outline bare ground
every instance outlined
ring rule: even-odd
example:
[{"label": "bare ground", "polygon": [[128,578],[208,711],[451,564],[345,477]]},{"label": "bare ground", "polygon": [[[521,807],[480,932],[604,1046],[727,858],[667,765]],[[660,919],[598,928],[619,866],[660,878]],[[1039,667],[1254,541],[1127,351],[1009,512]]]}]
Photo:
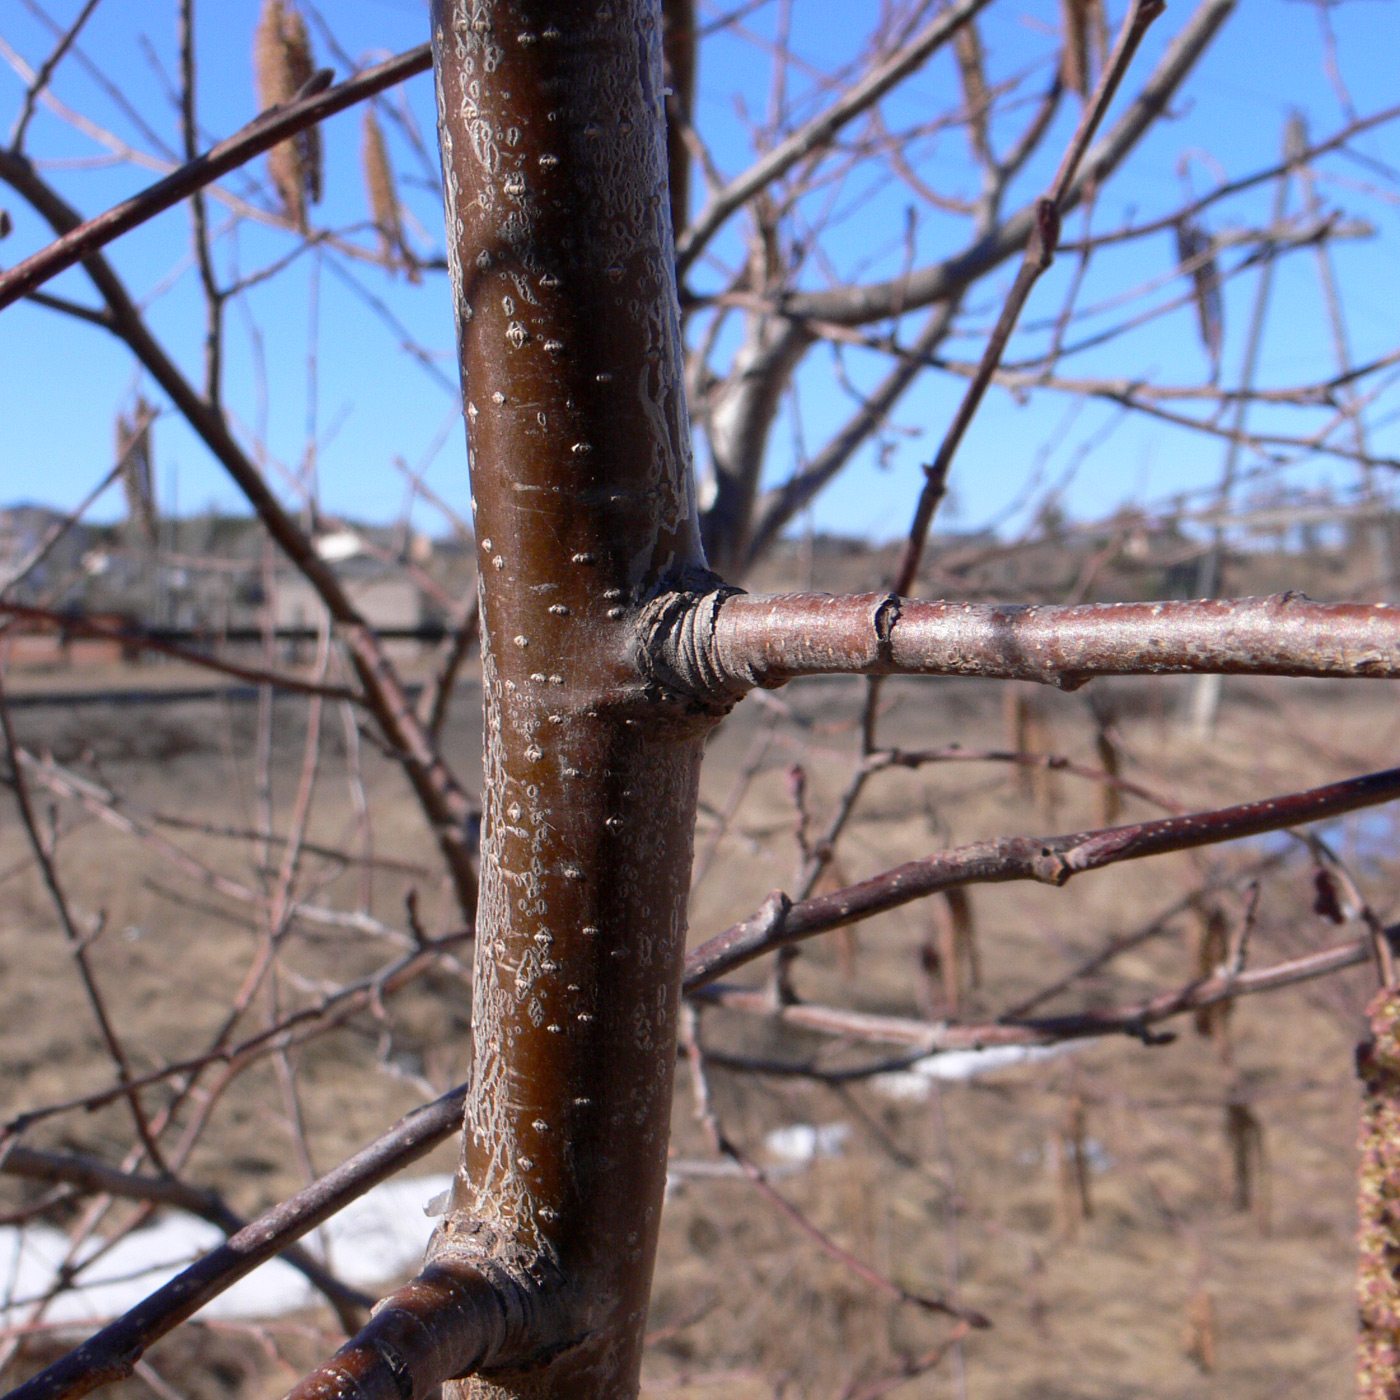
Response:
[{"label": "bare ground", "polygon": [[[992,1319],[897,1394],[1051,1400],[1341,1395],[1351,1387],[1353,1144],[1358,1093],[1351,1060],[1373,976],[1364,971],[1237,1005],[1227,1047],[1180,1019],[1174,1044],[1101,1041],[1051,1061],[941,1088],[927,1101],[894,1101],[863,1082],[835,1088],[796,1078],[711,1071],[714,1101],[727,1134],[760,1161],[769,1129],[795,1123],[850,1125],[843,1153],[781,1178],[776,1188],[839,1246],[912,1293],[948,1294]],[[744,1180],[698,1179],[674,1193],[664,1218],[643,1392],[660,1396],[856,1396],[949,1337],[949,1321],[875,1291]],[[264,1057],[198,1110],[210,1115],[185,1174],[253,1213],[332,1165],[430,1093],[462,1079],[469,1059],[466,976],[445,966],[286,1055],[297,1089]],[[110,828],[67,801],[54,803],[59,865],[78,917],[103,929],[88,951],[136,1072],[199,1052],[214,1032],[263,941],[246,904],[204,886],[157,847]],[[1230,683],[1218,737],[1203,747],[1178,732],[1179,683],[1138,682],[1113,691],[1127,775],[1190,807],[1237,801],[1384,766],[1400,734],[1389,684]],[[753,780],[696,893],[692,937],[705,938],[793,881],[796,854],[786,768],[806,765],[812,811],[822,818],[847,775],[860,685],[850,681],[805,683],[782,693],[799,723],[749,702],[715,735],[706,764],[702,854],[746,767]],[[254,705],[205,701],[157,706],[16,708],[22,742],[120,793],[126,809],[212,824],[256,826]],[[1261,842],[1083,875],[1063,890],[1011,885],[972,893],[982,976],[961,1013],[997,1012],[1200,885],[1278,848]],[[0,830],[0,1048],[7,1115],[110,1085],[113,1074],[8,798]],[[935,848],[1001,832],[1066,831],[1098,824],[1098,787],[1061,773],[1027,793],[1005,765],[966,762],[878,776],[838,855],[850,880]],[[268,1328],[199,1326],[165,1342],[123,1392],[206,1397],[276,1395],[334,1334],[330,1315],[285,1319]],[[932,911],[916,904],[810,948],[794,974],[802,997],[904,1016],[921,1015],[919,959]],[[891,684],[885,734],[904,745],[1003,745],[1003,688],[978,682]],[[449,893],[437,878],[378,868],[368,888],[360,872],[307,855],[305,898],[405,925],[403,895],[412,886],[431,934],[453,927]],[[373,936],[303,924],[284,946],[275,999],[281,1012],[386,962],[394,950]],[[1195,919],[1189,914],[1050,1005],[1055,1009],[1115,1004],[1193,977]],[[1264,879],[1252,965],[1352,936],[1313,914],[1308,864],[1296,857]],[[889,1047],[837,1046],[737,1013],[706,1013],[703,1039],[713,1049],[783,1061],[857,1064],[891,1053]],[[396,770],[362,741],[361,766],[377,858],[434,865],[431,843]],[[325,713],[311,841],[359,849],[341,716]],[[46,1119],[24,1141],[120,1161],[132,1138],[122,1105]],[[1394,829],[1387,814],[1332,830],[1379,911],[1392,910]],[[275,710],[272,766],[277,830],[286,830],[301,767],[306,702],[287,698]],[[249,843],[167,826],[166,838],[261,894],[269,877]],[[1074,1095],[1083,1103],[1091,1215],[1077,1222],[1060,1180],[1059,1145]],[[1054,750],[1096,764],[1091,714],[1082,696],[1040,696]],[[1250,1157],[1250,1207],[1238,1210],[1226,1103],[1244,1102],[1262,1131],[1262,1153]],[[673,1153],[683,1162],[711,1159],[684,1066],[679,1070]],[[448,747],[469,782],[478,770],[475,690],[462,688]],[[8,1365],[6,1379],[29,1373],[57,1344],[41,1332]],[[42,1188],[6,1179],[0,1210],[34,1201]],[[73,1225],[80,1208],[58,1199],[46,1218]],[[254,1030],[274,1012],[264,992],[248,1014]],[[1130,797],[1123,820],[1158,814]],[[121,1205],[99,1227],[118,1227],[135,1209]],[[451,1161],[446,1148],[416,1172]],[[304,1120],[304,1155],[290,1123]]]}]

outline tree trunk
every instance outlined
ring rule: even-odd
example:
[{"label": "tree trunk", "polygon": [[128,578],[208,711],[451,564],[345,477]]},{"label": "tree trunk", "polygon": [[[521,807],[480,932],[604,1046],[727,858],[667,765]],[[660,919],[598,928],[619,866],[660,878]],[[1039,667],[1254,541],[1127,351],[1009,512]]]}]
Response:
[{"label": "tree trunk", "polygon": [[434,30],[449,246],[459,332],[481,584],[486,779],[474,999],[475,1058],[461,1169],[431,1257],[564,1294],[567,1339],[527,1364],[457,1385],[467,1395],[613,1397],[635,1393],[664,1180],[685,919],[701,742],[712,717],[644,682],[629,641],[638,607],[658,593],[704,577],[691,475],[668,198],[659,5],[637,0],[582,5],[561,0],[436,0]]}]

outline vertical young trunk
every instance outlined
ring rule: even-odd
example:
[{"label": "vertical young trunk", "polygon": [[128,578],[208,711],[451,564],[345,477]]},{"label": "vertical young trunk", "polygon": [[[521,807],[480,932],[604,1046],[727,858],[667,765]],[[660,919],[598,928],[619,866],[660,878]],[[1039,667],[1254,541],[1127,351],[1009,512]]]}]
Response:
[{"label": "vertical young trunk", "polygon": [[612,1397],[635,1393],[664,1174],[698,766],[706,720],[644,685],[628,645],[638,604],[703,569],[691,480],[668,203],[659,6],[646,0],[435,0],[433,19],[446,204],[469,440],[482,602],[486,772],[474,1003],[475,1059],[461,1170],[432,1254],[566,1291],[570,1337],[546,1356],[462,1385],[472,1395]]}]

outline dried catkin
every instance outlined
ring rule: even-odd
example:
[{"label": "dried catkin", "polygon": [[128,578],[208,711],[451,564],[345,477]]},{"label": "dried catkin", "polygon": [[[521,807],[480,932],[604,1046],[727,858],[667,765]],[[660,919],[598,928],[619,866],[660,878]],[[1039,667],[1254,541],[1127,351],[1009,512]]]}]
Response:
[{"label": "dried catkin", "polygon": [[[1226,913],[1218,906],[1212,905],[1195,910],[1197,923],[1194,944],[1194,977],[1205,981],[1219,971],[1229,952],[1229,923]],[[1193,1018],[1197,1034],[1203,1037],[1223,1041],[1227,1038],[1232,1006],[1231,1000],[1226,999],[1196,1009]]]},{"label": "dried catkin", "polygon": [[1357,1048],[1357,1068],[1364,1087],[1359,1134],[1358,1220],[1358,1400],[1393,1400],[1400,1392],[1400,991],[1393,989],[1378,994],[1367,1010],[1372,1038]]},{"label": "dried catkin", "polygon": [[1063,42],[1061,65],[1061,77],[1065,86],[1083,98],[1088,96],[1090,79],[1089,64],[1088,21],[1086,0],[1062,0]]},{"label": "dried catkin", "polygon": [[1056,1180],[1056,1210],[1058,1230],[1061,1238],[1071,1242],[1077,1238],[1080,1226],[1093,1215],[1090,1191],[1090,1172],[1087,1147],[1087,1111],[1083,1096],[1076,1091],[1069,1096],[1063,1117],[1052,1136],[1051,1142]]},{"label": "dried catkin", "polygon": [[119,413],[116,422],[116,455],[121,465],[121,474],[129,525],[149,544],[154,545],[157,538],[157,523],[153,481],[151,430],[154,408],[139,396],[131,417]]},{"label": "dried catkin", "polygon": [[1206,1289],[1200,1289],[1187,1301],[1186,1318],[1182,1340],[1184,1354],[1206,1374],[1216,1369],[1218,1339],[1213,1297]]},{"label": "dried catkin", "polygon": [[1061,63],[1061,79],[1064,85],[1087,100],[1093,84],[1095,61],[1102,68],[1106,52],[1107,26],[1102,0],[1062,0],[1063,44]]},{"label": "dried catkin", "polygon": [[[297,9],[288,9],[281,0],[265,0],[255,34],[253,58],[258,100],[261,111],[287,102],[312,78],[315,69],[305,20]],[[307,205],[319,202],[321,195],[321,145],[318,127],[312,126],[274,147],[268,154],[268,170],[286,215],[304,233],[307,229]]]},{"label": "dried catkin", "polygon": [[1044,816],[1052,819],[1059,800],[1058,779],[1049,762],[1054,745],[1049,718],[1021,684],[1012,682],[1003,691],[1004,717],[1007,747],[1018,757],[1016,780],[1019,797],[1034,800]]},{"label": "dried catkin", "polygon": [[361,154],[363,174],[371,215],[379,242],[381,255],[389,266],[400,264],[411,269],[412,265],[404,243],[397,191],[384,137],[372,103],[364,111]]},{"label": "dried catkin", "polygon": [[[1109,779],[1116,780],[1121,776],[1121,762],[1119,753],[1110,730],[1112,717],[1100,717],[1096,723],[1095,746],[1102,770]],[[1115,825],[1121,817],[1121,790],[1115,781],[1107,781],[1100,786],[1100,821],[1103,826]]]},{"label": "dried catkin", "polygon": [[1219,375],[1223,338],[1223,304],[1218,266],[1212,250],[1213,242],[1208,233],[1193,222],[1183,219],[1176,224],[1176,238],[1179,267],[1191,277],[1193,299],[1196,305],[1200,335],[1210,360],[1213,382]]},{"label": "dried catkin", "polygon": [[953,40],[953,48],[960,76],[970,143],[975,155],[984,156],[988,151],[987,123],[990,100],[985,80],[982,48],[978,31],[970,19],[956,30]]},{"label": "dried catkin", "polygon": [[1226,1105],[1225,1132],[1230,1152],[1232,1185],[1231,1193],[1233,1210],[1240,1213],[1253,1212],[1262,1229],[1267,1233],[1268,1227],[1269,1184],[1263,1125],[1247,1103],[1233,1098]]},{"label": "dried catkin", "polygon": [[[1003,713],[1007,748],[1019,758],[1026,757],[1030,755],[1030,706],[1025,694],[1016,684],[1012,683],[1003,688]],[[1028,800],[1033,794],[1033,776],[1028,764],[1018,763],[1016,769],[1016,784],[1019,796]]]}]

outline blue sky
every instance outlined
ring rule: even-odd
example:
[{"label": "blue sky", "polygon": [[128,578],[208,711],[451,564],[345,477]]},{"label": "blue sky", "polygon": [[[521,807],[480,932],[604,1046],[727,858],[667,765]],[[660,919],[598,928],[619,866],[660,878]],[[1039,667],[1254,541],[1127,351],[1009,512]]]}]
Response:
[{"label": "blue sky", "polygon": [[[403,481],[392,460],[432,461],[427,481],[465,514],[469,495],[460,421],[454,421],[452,331],[445,277],[429,274],[417,288],[361,262],[306,256],[229,308],[227,401],[243,441],[266,438],[271,480],[291,500],[309,432],[317,436],[317,483],[325,509],[361,519],[392,520],[403,504]],[[1196,193],[1277,160],[1288,111],[1302,108],[1316,139],[1347,120],[1325,71],[1317,10],[1303,0],[1244,0],[1162,125],[1101,194],[1093,227],[1168,213],[1183,196],[1182,152]],[[961,451],[954,473],[953,523],[967,529],[1001,517],[1031,474],[1065,483],[1060,503],[1074,516],[1100,516],[1123,503],[1206,489],[1220,475],[1221,441],[1045,391],[1022,402],[994,389]],[[0,314],[0,498],[72,506],[111,463],[113,419],[145,385],[120,345],[93,328],[26,303]],[[1337,244],[1334,252],[1355,360],[1383,354],[1400,342],[1400,183],[1357,159],[1330,157],[1320,168],[1323,204],[1375,225],[1373,238]],[[888,537],[901,532],[920,474],[961,392],[959,380],[926,373],[900,407],[884,464],[870,451],[821,499],[810,520],[818,528]],[[178,124],[161,75],[175,69],[174,5],[143,0],[103,0],[78,46],[110,73],[126,73],[126,95],[154,134],[173,148]],[[178,208],[112,246],[110,256],[188,375],[199,376],[203,313],[188,256],[188,214]],[[1326,376],[1334,367],[1312,253],[1279,259],[1258,383],[1283,386]],[[214,138],[255,114],[250,58],[255,0],[206,0],[199,8],[200,120]],[[741,170],[751,154],[735,91],[755,113],[768,101],[769,61],[761,45],[728,37],[702,54],[698,122],[726,174]],[[27,147],[83,214],[95,213],[156,177],[41,109]],[[867,277],[899,270],[909,190],[881,178],[841,185],[827,250],[839,271],[868,263]],[[1064,362],[1061,373],[1197,382],[1206,361],[1189,307]],[[1350,0],[1329,10],[1351,99],[1362,115],[1400,99],[1394,76],[1400,21],[1385,0]],[[813,451],[850,410],[849,385],[868,385],[881,367],[875,356],[843,352],[844,386],[827,351],[817,351],[797,382],[798,417],[787,413],[775,432],[770,474],[785,475],[800,441]],[[992,80],[1025,72],[1028,92],[1043,87],[1059,17],[1053,0],[1002,1],[982,26]],[[236,492],[174,414],[157,425],[157,490],[164,509],[239,508]],[[428,31],[422,0],[345,0],[323,7],[348,55],[362,62],[421,43]],[[1081,303],[1097,303],[1161,275],[1148,304],[1181,296],[1172,235],[1163,233],[1096,256]],[[792,47],[817,70],[848,57],[877,5],[795,0]],[[326,124],[326,195],[316,222],[346,226],[366,219],[359,166],[360,114],[351,111]],[[55,96],[149,156],[168,158],[70,57],[54,81]],[[399,129],[388,123],[392,155],[423,251],[440,248],[440,210],[425,167]],[[957,92],[952,59],[940,53],[884,110],[892,124],[946,108]],[[294,247],[286,233],[246,223],[217,245],[220,274],[263,265]],[[975,191],[962,135],[952,131],[920,149],[918,171],[945,191]],[[1226,287],[1223,382],[1237,378],[1257,272]],[[51,41],[20,0],[0,0],[0,38],[33,64]],[[1008,199],[1013,209],[1044,185],[1076,113],[1066,103],[1042,160],[1029,166]],[[1211,209],[1205,221],[1214,230],[1264,222],[1273,191],[1263,188]],[[929,214],[918,226],[919,260],[956,250],[966,238],[965,220]],[[1189,0],[1175,0],[1150,35],[1125,89],[1130,92],[1190,13]],[[1357,474],[1347,462],[1313,457],[1290,470],[1291,483],[1349,490]],[[0,190],[17,228],[0,250],[7,265],[40,245],[46,234],[15,196]],[[1074,263],[1063,255],[1032,296],[1026,323],[1055,317]],[[1393,171],[1400,165],[1400,138],[1390,125],[1355,140],[1355,151]],[[431,80],[420,76],[398,93],[432,149]],[[1384,394],[1372,408],[1374,449],[1400,457],[1400,436]],[[989,325],[1012,267],[977,289],[969,320]],[[1250,427],[1295,433],[1322,420],[1256,409]],[[9,66],[0,66],[0,116],[7,133],[24,87]],[[223,186],[238,196],[263,201],[261,164]],[[71,271],[50,286],[55,293],[90,302],[83,274]],[[389,315],[430,353],[426,364],[402,355]],[[762,6],[746,20],[754,35],[771,35],[778,7]],[[797,72],[789,95],[797,111],[814,101]],[[78,10],[78,0],[55,0],[49,7],[61,23]],[[969,337],[948,351],[974,359],[981,346]],[[94,514],[111,519],[122,507],[113,492]],[[313,27],[319,59],[344,72]],[[415,519],[434,530],[442,520],[421,504]],[[694,285],[714,285],[718,274],[698,270]]]}]

